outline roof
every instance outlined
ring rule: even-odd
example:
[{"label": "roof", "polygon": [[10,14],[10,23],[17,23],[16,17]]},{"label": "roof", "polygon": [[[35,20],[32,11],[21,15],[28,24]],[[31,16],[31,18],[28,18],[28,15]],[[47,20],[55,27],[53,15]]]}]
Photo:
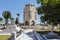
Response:
[{"label": "roof", "polygon": [[34,4],[28,3],[30,4],[26,4],[26,6],[34,6]]}]

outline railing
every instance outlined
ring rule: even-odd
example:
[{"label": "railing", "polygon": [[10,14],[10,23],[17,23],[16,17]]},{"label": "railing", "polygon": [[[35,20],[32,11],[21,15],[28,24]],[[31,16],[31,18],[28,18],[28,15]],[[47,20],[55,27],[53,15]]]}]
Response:
[{"label": "railing", "polygon": [[22,30],[20,30],[20,31],[16,33],[16,32],[11,33],[11,37],[8,39],[6,40],[14,40],[18,39],[18,38],[22,32]]}]

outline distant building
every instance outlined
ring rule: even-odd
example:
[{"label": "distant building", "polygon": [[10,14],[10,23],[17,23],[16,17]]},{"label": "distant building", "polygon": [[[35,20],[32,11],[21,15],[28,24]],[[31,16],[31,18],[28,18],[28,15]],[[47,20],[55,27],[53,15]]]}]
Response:
[{"label": "distant building", "polygon": [[31,25],[32,25],[33,22],[35,26],[36,22],[36,9],[33,4],[29,4],[31,3],[27,4],[26,3],[24,10],[24,25],[27,20],[30,26]]}]

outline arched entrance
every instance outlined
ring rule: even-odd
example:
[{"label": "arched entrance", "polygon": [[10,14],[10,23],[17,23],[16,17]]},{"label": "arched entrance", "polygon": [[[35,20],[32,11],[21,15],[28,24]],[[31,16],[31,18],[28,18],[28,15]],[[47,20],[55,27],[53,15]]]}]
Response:
[{"label": "arched entrance", "polygon": [[33,24],[30,25],[35,25],[35,21],[30,22]]},{"label": "arched entrance", "polygon": [[29,22],[27,21],[25,21],[25,25],[29,25]]}]

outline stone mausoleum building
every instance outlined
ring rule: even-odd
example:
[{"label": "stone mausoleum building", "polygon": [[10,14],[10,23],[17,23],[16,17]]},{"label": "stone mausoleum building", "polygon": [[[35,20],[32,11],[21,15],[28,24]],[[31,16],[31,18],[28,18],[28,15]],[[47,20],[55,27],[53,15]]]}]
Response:
[{"label": "stone mausoleum building", "polygon": [[26,3],[24,10],[24,25],[26,21],[28,21],[30,26],[31,25],[34,23],[35,26],[36,24],[36,9],[33,4],[29,4],[31,3],[27,4]]}]

